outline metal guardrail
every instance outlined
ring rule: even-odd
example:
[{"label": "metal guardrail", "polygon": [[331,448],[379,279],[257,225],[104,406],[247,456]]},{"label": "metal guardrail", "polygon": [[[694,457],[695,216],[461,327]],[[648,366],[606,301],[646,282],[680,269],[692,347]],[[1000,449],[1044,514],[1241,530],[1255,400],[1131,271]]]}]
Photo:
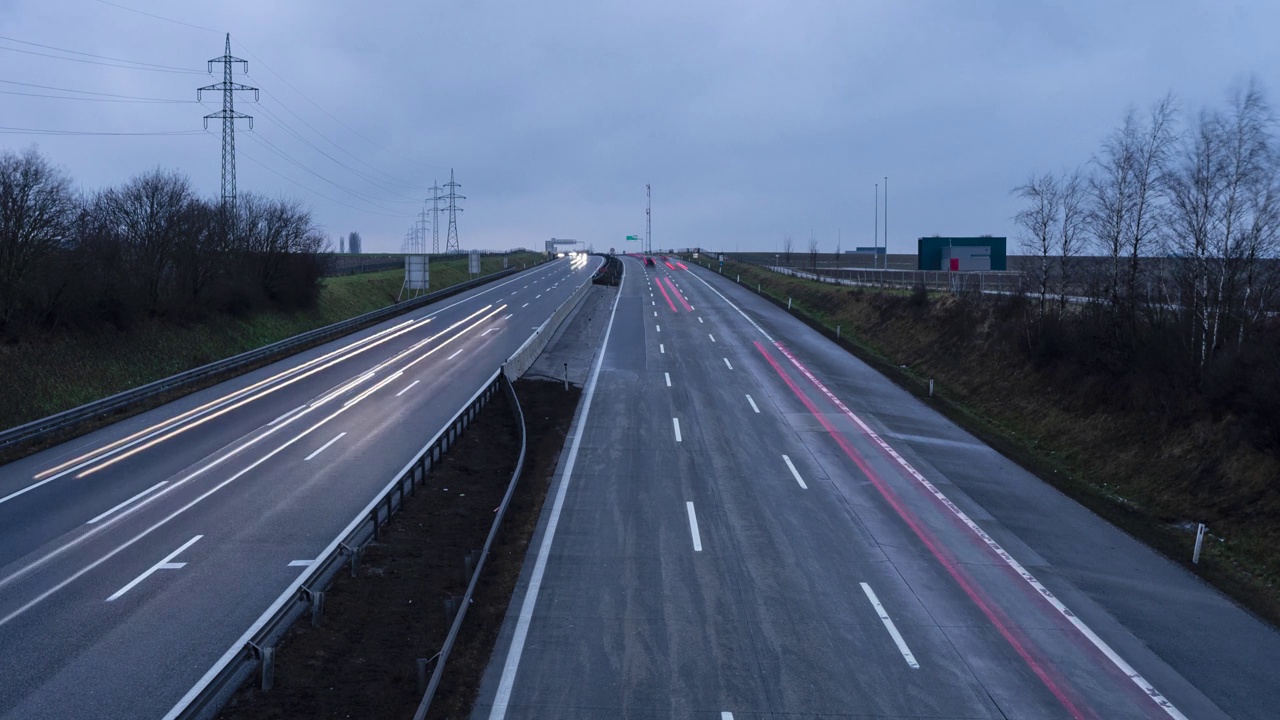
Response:
[{"label": "metal guardrail", "polygon": [[[274,645],[292,622],[309,609],[313,624],[318,624],[323,611],[324,589],[344,564],[349,565],[352,576],[356,575],[363,548],[369,541],[378,539],[380,528],[425,479],[428,471],[440,462],[444,452],[456,442],[461,434],[498,390],[499,384],[509,384],[499,368],[452,418],[378,494],[319,555],[316,561],[292,583],[165,716],[165,720],[191,720],[213,716],[257,666],[260,670],[263,690],[271,689],[274,677]],[[522,435],[522,462],[524,442]]]},{"label": "metal guardrail", "polygon": [[568,315],[591,288],[593,283],[588,282],[583,285],[558,308],[556,312],[536,330],[508,360],[503,366],[503,371],[509,380],[513,382],[525,373],[545,348],[556,331]]},{"label": "metal guardrail", "polygon": [[21,443],[36,441],[67,429],[80,423],[106,416],[161,394],[198,383],[209,378],[253,364],[319,340],[346,334],[366,325],[380,321],[444,298],[475,288],[519,271],[514,268],[509,268],[333,324],[297,335],[275,343],[190,370],[0,432],[0,451]]},{"label": "metal guardrail", "polygon": [[[509,395],[520,431],[521,450],[517,464],[482,551],[474,565],[467,590],[436,660],[435,668],[414,718],[424,718],[440,680],[484,564],[523,470],[527,444],[525,420],[511,383],[527,370],[565,318],[592,286],[587,281],[501,366],[436,435],[413,458],[319,555],[315,563],[289,586],[165,716],[165,720],[193,720],[212,717],[257,667],[260,671],[263,690],[272,687],[274,671],[274,645],[293,622],[310,609],[313,624],[318,624],[323,611],[324,589],[345,563],[355,577],[364,544],[377,539],[380,528],[425,479],[426,475],[497,391],[500,384]],[[518,373],[508,367],[518,360],[524,366]]]},{"label": "metal guardrail", "polygon": [[434,669],[423,697],[414,715],[414,720],[424,720],[441,680],[445,666],[471,602],[474,591],[523,471],[527,447],[527,433],[523,413],[511,381],[504,372],[500,372],[501,384],[507,393],[520,434],[520,450],[516,467],[512,475],[484,545],[468,580],[468,586],[460,602],[446,638],[437,656]]}]

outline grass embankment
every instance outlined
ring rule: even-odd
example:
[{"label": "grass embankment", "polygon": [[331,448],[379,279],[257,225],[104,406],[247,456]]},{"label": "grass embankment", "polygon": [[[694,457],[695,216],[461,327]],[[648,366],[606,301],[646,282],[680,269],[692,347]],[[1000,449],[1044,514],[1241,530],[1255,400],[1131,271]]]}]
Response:
[{"label": "grass embankment", "polygon": [[[324,279],[316,306],[297,312],[263,311],[240,317],[217,315],[198,323],[179,324],[159,319],[143,322],[125,332],[108,327],[98,332],[72,332],[52,334],[0,346],[0,428],[9,428],[224,358],[393,304],[402,287],[403,269],[381,272]],[[431,290],[441,289],[468,280],[465,257],[431,264]],[[511,267],[540,262],[542,254],[532,253],[509,256]],[[502,257],[482,257],[482,272],[486,274],[502,270]]]},{"label": "grass embankment", "polygon": [[[843,346],[1007,456],[1126,531],[1194,571],[1275,624],[1280,619],[1280,460],[1250,444],[1238,418],[1163,414],[1129,407],[1124,398],[1106,396],[1088,382],[1065,382],[1050,369],[1043,371],[996,339],[1002,319],[993,303],[971,302],[942,293],[879,292],[872,288],[849,288],[783,276],[754,266],[726,261],[723,274],[759,291],[784,308],[791,297],[793,313],[833,339],[838,325]],[[1211,533],[1199,566],[1190,565],[1195,522],[1206,522]],[[936,397],[928,399],[928,379],[936,380]]]}]

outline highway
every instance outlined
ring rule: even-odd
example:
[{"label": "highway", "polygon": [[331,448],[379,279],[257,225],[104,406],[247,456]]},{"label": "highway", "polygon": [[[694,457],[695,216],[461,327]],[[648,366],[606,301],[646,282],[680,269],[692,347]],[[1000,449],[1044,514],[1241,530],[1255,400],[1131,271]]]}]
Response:
[{"label": "highway", "polygon": [[580,256],[539,265],[281,361],[0,468],[0,718],[156,718],[163,717],[337,535],[539,326],[591,276],[602,260]]},{"label": "highway", "polygon": [[473,712],[475,720],[542,718],[1100,718],[1274,718],[1280,703],[1280,634],[1183,569],[1130,538],[1010,462],[775,305],[727,278],[673,261],[648,268],[630,258],[597,365],[593,371]]}]

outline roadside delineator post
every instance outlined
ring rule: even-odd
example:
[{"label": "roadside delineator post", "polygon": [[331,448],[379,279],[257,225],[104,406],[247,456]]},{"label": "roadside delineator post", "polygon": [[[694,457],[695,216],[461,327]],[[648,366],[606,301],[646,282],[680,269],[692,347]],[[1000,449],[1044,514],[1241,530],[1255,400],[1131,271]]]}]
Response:
[{"label": "roadside delineator post", "polygon": [[792,310],[792,298],[788,296],[788,307],[787,305],[788,310]]},{"label": "roadside delineator post", "polygon": [[837,324],[837,330],[836,334],[837,336],[837,340],[839,340],[841,335],[841,326]]},{"label": "roadside delineator post", "polygon": [[1203,541],[1207,528],[1203,523],[1198,523],[1198,526],[1192,560],[1193,564],[1198,564],[1200,559]]},{"label": "roadside delineator post", "polygon": [[931,399],[934,395],[934,379],[930,378],[928,384],[929,392],[929,396]]}]

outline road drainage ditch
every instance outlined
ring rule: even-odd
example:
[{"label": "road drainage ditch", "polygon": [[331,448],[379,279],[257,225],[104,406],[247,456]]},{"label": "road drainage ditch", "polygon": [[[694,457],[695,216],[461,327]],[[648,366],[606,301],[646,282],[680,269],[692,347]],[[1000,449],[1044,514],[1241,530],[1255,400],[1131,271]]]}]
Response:
[{"label": "road drainage ditch", "polygon": [[[273,687],[263,691],[256,678],[238,691],[218,716],[227,720],[255,718],[412,718],[418,708],[442,647],[518,460],[520,449],[519,429],[506,393],[498,393],[402,508],[362,552],[356,578],[342,572],[327,589],[320,626],[298,621],[284,636],[275,650]],[[527,431],[526,463],[474,590],[427,718],[463,718],[469,713],[518,576],[561,450],[580,397],[580,388],[551,382],[524,380],[514,383]]]}]

